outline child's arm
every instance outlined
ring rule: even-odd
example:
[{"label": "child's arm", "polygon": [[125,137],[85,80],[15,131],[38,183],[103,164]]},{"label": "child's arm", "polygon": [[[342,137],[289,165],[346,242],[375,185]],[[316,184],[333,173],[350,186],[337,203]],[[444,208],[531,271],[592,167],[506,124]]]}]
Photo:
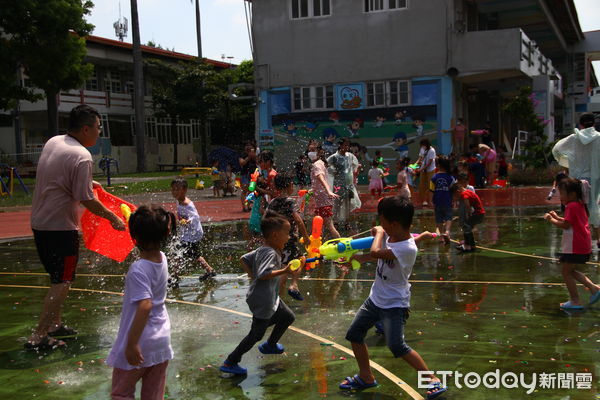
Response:
[{"label": "child's arm", "polygon": [[431,232],[427,231],[425,231],[418,235],[413,238],[416,244],[423,240],[427,240],[432,239],[435,237]]},{"label": "child's arm", "polygon": [[471,216],[471,205],[468,199],[464,198],[466,199],[463,199],[464,204],[465,208],[465,213],[467,218]]},{"label": "child's arm", "polygon": [[332,192],[326,180],[322,174],[318,174],[320,175],[317,175],[317,178],[326,190],[328,195],[335,198],[339,197],[338,195]]},{"label": "child's arm", "polygon": [[289,263],[286,267],[278,270],[273,270],[267,274],[262,275],[257,279],[262,280],[267,280],[272,279],[281,275],[294,272],[291,269]]},{"label": "child's arm", "polygon": [[370,256],[372,255],[369,254],[356,254],[352,255],[349,261],[356,260],[360,263],[376,261],[376,259]]},{"label": "child's arm", "polygon": [[567,229],[571,228],[571,223],[567,221],[563,218],[556,216],[556,217],[550,213],[546,213],[548,214],[545,214],[544,219],[548,221],[554,225],[562,229]]},{"label": "child's arm", "polygon": [[372,232],[374,239],[370,251],[369,255],[374,259],[378,259],[391,260],[396,258],[393,252],[389,249],[382,248],[384,236],[385,232],[381,226],[377,226],[372,228]]},{"label": "child's arm", "polygon": [[300,215],[300,214],[294,211],[293,216],[294,220],[296,223],[298,227],[299,232],[302,236],[304,239],[304,243],[308,244],[310,241],[309,235],[303,220]]},{"label": "child's arm", "polygon": [[248,265],[243,259],[240,259],[241,264],[242,268],[246,274],[247,274],[250,279],[253,279],[253,276],[251,268]]},{"label": "child's arm", "polygon": [[138,342],[141,335],[147,323],[150,312],[152,308],[152,302],[149,298],[138,301],[136,313],[128,334],[128,339],[125,354],[128,364],[135,366],[140,365],[144,362],[144,358],[141,352],[141,349]]}]

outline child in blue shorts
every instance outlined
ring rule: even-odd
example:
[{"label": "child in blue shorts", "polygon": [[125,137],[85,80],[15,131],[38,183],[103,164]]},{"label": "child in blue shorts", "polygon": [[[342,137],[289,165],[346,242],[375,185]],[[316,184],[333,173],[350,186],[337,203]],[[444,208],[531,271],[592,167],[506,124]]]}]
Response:
[{"label": "child in blue shorts", "polygon": [[353,351],[359,367],[359,373],[352,377],[348,377],[340,384],[340,388],[348,390],[364,389],[378,385],[370,367],[368,349],[364,341],[367,332],[377,321],[382,321],[388,346],[395,357],[401,357],[422,376],[429,378],[426,399],[434,399],[447,390],[433,373],[425,373],[431,370],[418,353],[407,345],[404,339],[404,326],[409,316],[410,298],[410,284],[408,280],[417,256],[418,249],[410,232],[414,210],[413,204],[403,197],[385,197],[378,203],[378,214],[381,225],[372,229],[374,240],[369,254],[352,257],[360,261],[377,260],[377,269],[375,279],[369,296],[358,311],[346,335],[346,339],[351,342]]},{"label": "child in blue shorts", "polygon": [[446,244],[450,244],[450,232],[452,220],[452,195],[449,189],[456,180],[450,173],[450,163],[448,159],[444,157],[439,157],[436,163],[439,171],[430,179],[434,187],[433,198],[435,220],[437,228],[443,239]]}]

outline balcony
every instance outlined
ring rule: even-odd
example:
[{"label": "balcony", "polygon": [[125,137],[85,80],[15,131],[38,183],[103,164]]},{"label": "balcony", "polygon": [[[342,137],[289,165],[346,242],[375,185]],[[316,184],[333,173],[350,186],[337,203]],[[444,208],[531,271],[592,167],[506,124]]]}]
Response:
[{"label": "balcony", "polygon": [[457,80],[466,83],[474,83],[492,80],[523,77],[533,77],[543,75],[551,76],[555,80],[561,78],[549,59],[542,54],[535,42],[528,38],[526,34],[519,28],[470,32],[456,35],[453,46],[451,65],[458,70]]}]

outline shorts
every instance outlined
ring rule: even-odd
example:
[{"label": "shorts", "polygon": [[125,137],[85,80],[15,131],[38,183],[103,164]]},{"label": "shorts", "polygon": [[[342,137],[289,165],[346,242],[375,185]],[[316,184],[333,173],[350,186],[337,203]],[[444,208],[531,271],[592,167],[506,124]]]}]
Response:
[{"label": "shorts", "polygon": [[315,216],[320,216],[323,218],[329,218],[333,216],[333,206],[329,205],[331,206],[325,206],[316,208],[314,212]]},{"label": "shorts", "polygon": [[176,248],[178,255],[186,259],[186,261],[195,261],[201,256],[200,251],[200,242],[182,242],[177,243]]},{"label": "shorts", "polygon": [[441,207],[435,206],[434,211],[435,217],[435,221],[438,225],[447,221],[451,221],[453,217],[453,211],[452,207],[440,206]]},{"label": "shorts", "polygon": [[590,259],[590,254],[581,254],[563,253],[559,253],[559,261],[562,262],[576,264],[583,264],[587,263]]},{"label": "shorts", "polygon": [[285,244],[282,250],[282,264],[287,265],[291,261],[300,257],[301,255],[298,246],[298,241],[296,238],[292,238]]},{"label": "shorts", "polygon": [[33,230],[35,243],[40,260],[50,277],[52,284],[57,284],[69,282],[73,282],[75,278],[75,274],[79,255],[79,234],[77,230],[69,231],[45,231]]},{"label": "shorts", "polygon": [[406,344],[404,337],[404,327],[409,316],[409,308],[393,308],[385,309],[377,307],[369,297],[365,301],[356,314],[346,334],[346,339],[353,343],[363,343],[368,330],[377,322],[381,321],[383,325],[387,345],[395,357],[402,357],[413,350]]}]

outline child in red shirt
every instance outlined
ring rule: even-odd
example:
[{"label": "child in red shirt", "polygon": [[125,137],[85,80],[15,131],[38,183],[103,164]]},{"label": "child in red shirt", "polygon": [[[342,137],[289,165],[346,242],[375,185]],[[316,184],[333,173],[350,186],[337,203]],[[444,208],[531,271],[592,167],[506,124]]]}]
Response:
[{"label": "child in red shirt", "polygon": [[464,236],[464,243],[456,246],[457,249],[462,253],[473,252],[476,250],[476,246],[473,231],[475,225],[482,223],[485,215],[485,211],[478,195],[467,189],[459,183],[454,183],[450,189],[455,201],[458,201],[459,207],[459,220]]},{"label": "child in red shirt", "polygon": [[595,284],[586,276],[575,269],[577,264],[585,264],[590,258],[591,250],[591,235],[588,223],[588,211],[582,196],[582,184],[580,180],[568,177],[559,183],[559,189],[561,201],[566,206],[564,219],[553,211],[545,214],[544,219],[558,227],[563,229],[562,246],[559,260],[562,265],[562,274],[570,297],[569,301],[560,304],[560,308],[570,310],[582,310],[583,306],[580,301],[576,283],[578,281],[588,288],[591,294],[589,304],[591,305],[600,300],[600,286]]}]

